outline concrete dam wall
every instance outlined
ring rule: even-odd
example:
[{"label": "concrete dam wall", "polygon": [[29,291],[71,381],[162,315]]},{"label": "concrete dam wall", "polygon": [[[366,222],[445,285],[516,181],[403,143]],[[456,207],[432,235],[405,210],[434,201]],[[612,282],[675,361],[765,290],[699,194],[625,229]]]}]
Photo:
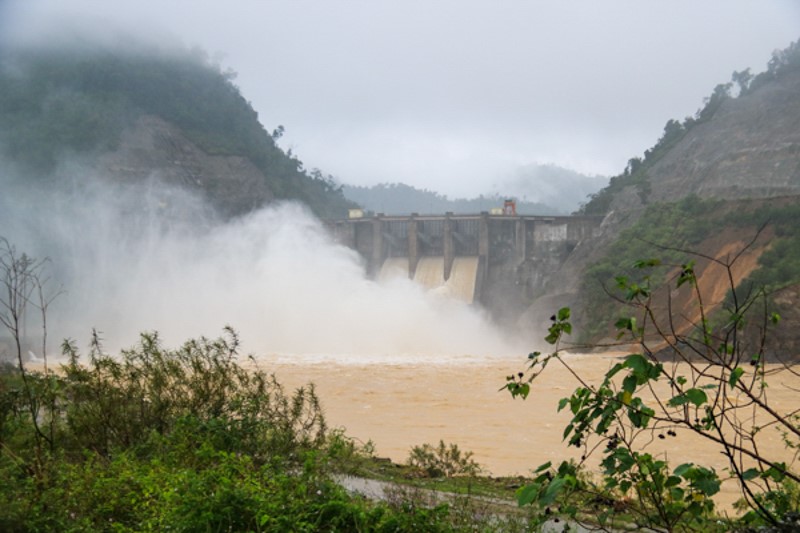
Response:
[{"label": "concrete dam wall", "polygon": [[591,216],[534,216],[477,214],[473,215],[457,215],[449,213],[444,215],[376,216],[327,222],[337,242],[356,250],[364,258],[369,275],[376,279],[385,279],[393,275],[405,276],[432,290],[442,291],[469,303],[479,302],[496,316],[508,313],[518,314],[540,294],[551,274],[557,271],[581,240],[592,237],[598,229],[603,217]]}]

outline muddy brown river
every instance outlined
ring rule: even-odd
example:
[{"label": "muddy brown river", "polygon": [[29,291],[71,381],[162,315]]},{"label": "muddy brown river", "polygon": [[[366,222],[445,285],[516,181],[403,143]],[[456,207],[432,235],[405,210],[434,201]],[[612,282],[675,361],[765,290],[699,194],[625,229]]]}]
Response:
[{"label": "muddy brown river", "polygon": [[[502,388],[508,375],[524,369],[525,359],[447,359],[443,361],[345,364],[334,361],[316,361],[267,358],[261,367],[275,372],[280,381],[294,388],[308,382],[315,383],[330,426],[345,428],[347,434],[362,441],[373,440],[378,455],[404,462],[412,446],[426,443],[437,444],[440,439],[474,453],[474,459],[494,476],[523,474],[543,463],[581,455],[581,450],[566,447],[560,438],[569,418],[566,412],[557,413],[557,403],[577,386],[576,380],[560,364],[550,364],[543,379],[537,380],[527,400],[512,399]],[[667,458],[673,467],[688,461],[714,467],[721,475],[728,464],[718,449],[699,437],[679,430],[677,436],[662,440],[653,435],[645,450]],[[609,355],[568,355],[567,360],[582,375],[596,383],[621,354]],[[771,405],[787,410],[798,404],[800,379],[781,377],[770,382],[769,397]],[[764,429],[761,445],[765,452],[791,463],[794,457],[785,448],[778,431]],[[727,482],[716,499],[721,507],[728,509],[738,496],[735,485]]]}]

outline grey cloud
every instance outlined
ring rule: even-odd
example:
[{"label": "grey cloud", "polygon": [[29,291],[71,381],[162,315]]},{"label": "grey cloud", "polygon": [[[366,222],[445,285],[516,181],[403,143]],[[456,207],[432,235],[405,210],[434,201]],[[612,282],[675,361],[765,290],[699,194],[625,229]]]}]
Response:
[{"label": "grey cloud", "polygon": [[111,28],[117,25],[149,37],[168,35],[222,55],[224,64],[239,72],[238,83],[269,130],[281,123],[288,130],[282,142],[307,163],[352,183],[425,180],[429,187],[451,194],[485,191],[512,172],[514,167],[539,161],[560,164],[588,173],[614,173],[656,141],[666,120],[692,115],[716,84],[727,81],[733,70],[761,70],[773,51],[800,37],[800,6],[792,0],[754,3],[746,0],[682,1],[664,3],[625,1],[607,2],[372,1],[218,2],[92,1],[88,0],[23,2],[14,0],[6,5],[3,18],[15,34],[48,38],[43,22],[86,17],[86,26]]}]

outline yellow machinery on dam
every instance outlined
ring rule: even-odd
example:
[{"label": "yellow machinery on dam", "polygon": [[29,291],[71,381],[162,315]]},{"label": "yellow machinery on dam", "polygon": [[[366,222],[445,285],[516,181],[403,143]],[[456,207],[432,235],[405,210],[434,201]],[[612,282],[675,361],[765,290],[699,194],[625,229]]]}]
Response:
[{"label": "yellow machinery on dam", "polygon": [[413,214],[406,216],[364,215],[328,222],[329,228],[338,242],[355,250],[364,258],[369,275],[376,279],[399,273],[417,281],[429,288],[451,289],[452,295],[468,302],[490,303],[495,297],[527,300],[534,297],[550,273],[558,269],[581,240],[592,236],[599,227],[603,217],[591,216],[523,216],[506,210],[500,213],[425,215]]}]

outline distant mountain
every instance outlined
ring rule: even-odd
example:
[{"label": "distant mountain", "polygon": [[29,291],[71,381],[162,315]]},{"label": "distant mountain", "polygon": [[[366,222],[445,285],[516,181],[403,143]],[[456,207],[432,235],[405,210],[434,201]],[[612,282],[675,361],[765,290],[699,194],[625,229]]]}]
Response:
[{"label": "distant mountain", "polygon": [[116,48],[77,43],[69,48],[8,48],[0,50],[0,157],[6,170],[13,168],[15,174],[37,183],[62,180],[58,176],[65,166],[78,164],[82,171],[68,174],[93,174],[115,182],[135,182],[155,177],[169,184],[182,186],[206,198],[224,216],[241,215],[275,199],[294,199],[307,203],[320,217],[342,217],[350,205],[335,185],[319,173],[307,174],[300,160],[279,148],[274,141],[283,132],[280,126],[272,135],[266,131],[254,109],[233,82],[235,74],[211,63],[202,51],[166,50],[143,45]]},{"label": "distant mountain", "polygon": [[496,207],[502,207],[505,199],[514,197],[517,202],[517,213],[528,215],[556,215],[565,213],[548,204],[525,201],[513,196],[506,197],[497,195],[485,196],[469,199],[450,199],[446,196],[429,190],[421,190],[411,186],[399,183],[381,184],[369,187],[344,185],[341,189],[345,197],[372,212],[390,215],[407,215],[411,213],[427,214],[451,212],[456,213],[477,213],[487,211]]},{"label": "distant mountain", "polygon": [[548,205],[563,213],[570,213],[579,209],[581,205],[588,201],[589,197],[608,185],[608,177],[600,176],[590,176],[568,169],[554,165],[546,164],[534,164],[519,168],[513,177],[501,183],[501,188],[508,193],[524,200]]}]

